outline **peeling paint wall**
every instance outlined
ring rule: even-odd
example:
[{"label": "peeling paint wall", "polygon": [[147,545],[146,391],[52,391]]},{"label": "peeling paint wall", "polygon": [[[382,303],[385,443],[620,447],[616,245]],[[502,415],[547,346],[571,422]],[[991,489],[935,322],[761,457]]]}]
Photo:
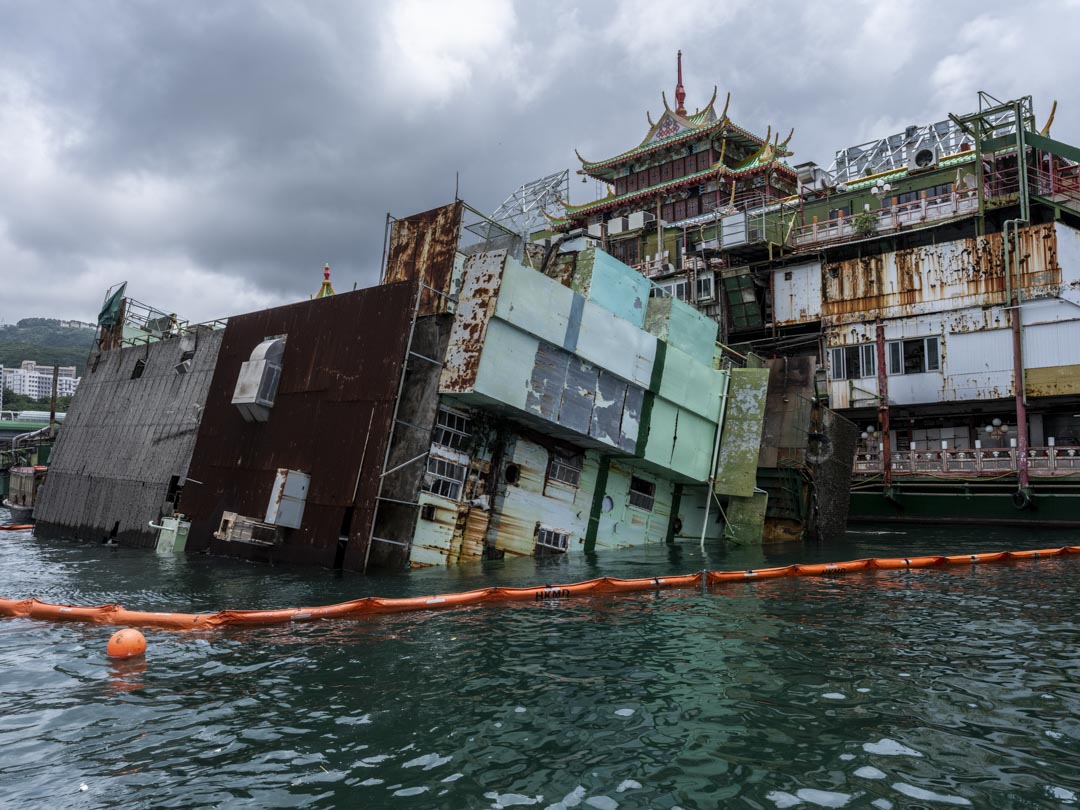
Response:
[{"label": "peeling paint wall", "polygon": [[[897,318],[942,313],[957,309],[1004,303],[1006,286],[1002,234],[996,233],[896,251],[823,265],[821,275],[822,327],[862,322],[876,317]],[[1057,225],[1049,223],[1019,229],[1020,283],[1026,298],[1058,294],[1063,276],[1057,254]]]}]

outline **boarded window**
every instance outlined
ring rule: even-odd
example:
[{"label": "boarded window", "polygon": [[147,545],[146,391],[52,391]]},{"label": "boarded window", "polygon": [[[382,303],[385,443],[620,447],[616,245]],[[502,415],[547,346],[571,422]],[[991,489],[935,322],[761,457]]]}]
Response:
[{"label": "boarded window", "polygon": [[668,162],[661,165],[661,181],[664,182],[668,181],[672,179],[672,163]]},{"label": "boarded window", "polygon": [[664,221],[672,221],[674,212],[674,205],[669,203],[662,206],[661,212],[661,216]]},{"label": "boarded window", "polygon": [[674,204],[674,212],[675,220],[677,221],[685,218],[686,213],[685,202],[679,201]]},{"label": "boarded window", "polygon": [[673,163],[672,173],[674,178],[683,177],[686,173],[685,166],[685,162],[683,158],[677,158]]},{"label": "boarded window", "polygon": [[647,511],[652,511],[655,501],[655,483],[632,475],[629,493],[629,502],[630,506]]},{"label": "boarded window", "polygon": [[661,182],[661,174],[659,166],[653,166],[648,170],[649,174],[649,185],[655,185]]},{"label": "boarded window", "polygon": [[696,197],[692,197],[686,201],[686,216],[690,217],[695,216],[699,213],[699,199]]},{"label": "boarded window", "polygon": [[616,179],[615,184],[615,190],[617,195],[621,195],[627,192],[627,188],[626,177]]}]

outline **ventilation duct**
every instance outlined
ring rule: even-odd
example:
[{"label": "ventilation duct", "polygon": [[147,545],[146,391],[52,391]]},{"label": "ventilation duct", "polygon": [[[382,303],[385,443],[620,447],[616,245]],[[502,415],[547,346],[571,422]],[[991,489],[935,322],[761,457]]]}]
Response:
[{"label": "ventilation duct", "polygon": [[264,422],[268,421],[276,396],[282,370],[282,362],[286,340],[284,336],[265,339],[252,352],[249,360],[242,364],[232,399],[232,403],[237,407],[244,420],[248,422]]}]

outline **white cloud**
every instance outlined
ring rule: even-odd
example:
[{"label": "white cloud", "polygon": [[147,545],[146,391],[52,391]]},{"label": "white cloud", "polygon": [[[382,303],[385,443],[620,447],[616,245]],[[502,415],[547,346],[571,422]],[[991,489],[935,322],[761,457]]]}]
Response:
[{"label": "white cloud", "polygon": [[398,0],[388,9],[380,31],[379,55],[380,75],[371,77],[372,81],[400,99],[403,110],[418,103],[449,104],[468,89],[478,72],[513,69],[516,16],[511,0],[460,0],[452,3],[439,0]]}]

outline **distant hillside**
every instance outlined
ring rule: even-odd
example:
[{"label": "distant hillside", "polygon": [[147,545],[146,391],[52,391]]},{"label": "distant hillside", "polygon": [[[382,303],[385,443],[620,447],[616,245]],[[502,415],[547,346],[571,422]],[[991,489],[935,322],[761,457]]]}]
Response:
[{"label": "distant hillside", "polygon": [[0,365],[17,368],[23,360],[33,360],[46,365],[77,366],[77,375],[81,376],[96,335],[95,330],[60,326],[60,320],[37,318],[26,318],[14,325],[0,326]]}]

